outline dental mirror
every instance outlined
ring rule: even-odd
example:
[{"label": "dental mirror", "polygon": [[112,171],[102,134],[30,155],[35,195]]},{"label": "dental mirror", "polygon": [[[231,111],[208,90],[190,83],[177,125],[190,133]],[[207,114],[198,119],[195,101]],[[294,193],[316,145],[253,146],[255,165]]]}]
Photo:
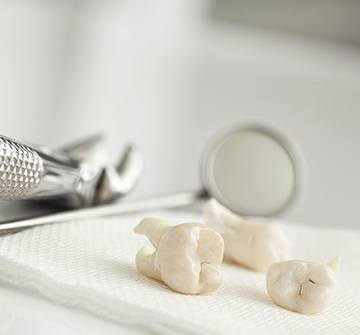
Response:
[{"label": "dental mirror", "polygon": [[240,215],[249,216],[272,216],[280,213],[287,209],[297,196],[303,183],[303,165],[300,153],[294,144],[289,139],[279,132],[271,128],[258,124],[249,124],[239,126],[217,136],[209,143],[203,155],[201,166],[201,176],[207,195],[214,198],[226,207]]},{"label": "dental mirror", "polygon": [[82,209],[72,210],[62,213],[47,215],[31,219],[5,223],[0,225],[0,235],[34,226],[69,220],[88,219],[167,208],[178,207],[192,204],[213,197],[223,205],[239,215],[248,216],[262,216],[267,217],[282,214],[296,200],[302,189],[305,177],[305,166],[302,154],[293,141],[278,131],[262,124],[243,124],[219,134],[212,139],[206,147],[201,160],[200,173],[204,190],[179,193],[126,202],[116,202],[111,204]]}]

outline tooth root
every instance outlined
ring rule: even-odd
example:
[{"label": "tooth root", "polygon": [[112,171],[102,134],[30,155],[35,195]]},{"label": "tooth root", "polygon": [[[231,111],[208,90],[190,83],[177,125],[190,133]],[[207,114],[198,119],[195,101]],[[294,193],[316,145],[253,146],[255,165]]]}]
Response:
[{"label": "tooth root", "polygon": [[208,201],[204,208],[204,214],[206,223],[222,235],[225,241],[225,256],[240,265],[245,266],[259,272],[265,272],[272,263],[282,261],[290,258],[291,245],[287,237],[281,229],[274,225],[255,220],[250,220],[244,219],[229,210],[213,199]]},{"label": "tooth root", "polygon": [[186,223],[175,226],[169,224],[165,221],[153,218],[148,218],[142,220],[134,230],[137,234],[145,234],[155,247],[142,248],[138,253],[136,257],[136,266],[139,272],[148,277],[162,281],[172,290],[186,294],[198,294],[207,293],[215,290],[219,286],[221,281],[220,274],[220,267],[223,257],[224,244],[223,239],[220,234],[208,227],[202,224],[192,223]]},{"label": "tooth root", "polygon": [[336,257],[327,263],[328,267],[330,267],[336,274],[339,270],[341,261],[341,257],[339,256]]},{"label": "tooth root", "polygon": [[226,233],[230,229],[235,229],[238,224],[242,221],[241,217],[235,214],[218,203],[215,199],[210,199],[204,207],[203,211],[206,219],[209,225],[216,230],[222,233]]},{"label": "tooth root", "polygon": [[155,250],[151,248],[147,247],[144,247],[137,253],[136,258],[136,266],[139,272],[146,276],[157,280],[161,280],[161,276],[160,272],[156,269],[155,264]]},{"label": "tooth root", "polygon": [[156,218],[145,218],[134,228],[134,232],[138,234],[144,235],[147,237],[154,247],[158,247],[161,237],[171,226],[167,221]]}]

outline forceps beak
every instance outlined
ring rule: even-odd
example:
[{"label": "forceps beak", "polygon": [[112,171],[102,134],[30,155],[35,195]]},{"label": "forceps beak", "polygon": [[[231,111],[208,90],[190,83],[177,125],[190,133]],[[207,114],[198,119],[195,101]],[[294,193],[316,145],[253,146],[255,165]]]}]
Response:
[{"label": "forceps beak", "polygon": [[110,165],[105,166],[99,180],[97,191],[96,202],[97,204],[111,202],[131,192],[137,184],[141,174],[143,165],[143,161],[141,153],[134,145],[131,144],[126,146],[115,167]]},{"label": "forceps beak", "polygon": [[77,159],[88,162],[94,166],[101,167],[101,174],[97,183],[95,198],[95,204],[108,203],[126,195],[132,191],[139,181],[142,170],[143,162],[142,155],[138,148],[132,144],[128,144],[123,151],[115,165],[110,165],[107,161],[105,142],[105,137],[100,133],[88,137],[76,142],[61,148],[62,151]]}]

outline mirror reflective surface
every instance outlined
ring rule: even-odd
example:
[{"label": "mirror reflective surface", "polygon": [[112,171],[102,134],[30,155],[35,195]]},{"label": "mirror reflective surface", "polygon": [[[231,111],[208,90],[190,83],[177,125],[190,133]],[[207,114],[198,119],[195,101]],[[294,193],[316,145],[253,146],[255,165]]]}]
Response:
[{"label": "mirror reflective surface", "polygon": [[268,128],[257,126],[239,127],[221,136],[210,145],[204,156],[202,167],[203,182],[209,194],[214,197],[224,205],[235,212],[242,215],[255,215],[270,216],[278,213],[286,209],[294,199],[299,191],[301,172],[300,156],[285,136]]}]

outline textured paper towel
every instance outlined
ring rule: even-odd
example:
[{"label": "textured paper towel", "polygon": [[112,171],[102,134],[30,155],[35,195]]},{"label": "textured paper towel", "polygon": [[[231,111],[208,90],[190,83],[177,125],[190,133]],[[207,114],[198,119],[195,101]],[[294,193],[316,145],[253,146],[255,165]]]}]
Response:
[{"label": "textured paper towel", "polygon": [[[281,224],[293,243],[295,258],[324,261],[341,254],[343,262],[339,276],[337,293],[333,303],[327,311],[319,315],[307,316],[287,311],[272,304],[266,293],[264,275],[227,264],[223,265],[223,285],[216,293],[206,296],[188,296],[172,292],[162,284],[144,277],[136,272],[134,258],[137,251],[145,242],[144,238],[132,233],[132,228],[144,214],[117,218],[61,223],[32,229],[0,238],[0,281],[19,287],[27,288],[56,302],[86,310],[119,322],[145,325],[152,332],[166,334],[208,334],[212,333],[233,334],[360,334],[360,231],[316,229],[289,223]],[[177,223],[202,220],[200,216],[189,213],[168,211],[160,213],[150,213],[172,220]]]}]

